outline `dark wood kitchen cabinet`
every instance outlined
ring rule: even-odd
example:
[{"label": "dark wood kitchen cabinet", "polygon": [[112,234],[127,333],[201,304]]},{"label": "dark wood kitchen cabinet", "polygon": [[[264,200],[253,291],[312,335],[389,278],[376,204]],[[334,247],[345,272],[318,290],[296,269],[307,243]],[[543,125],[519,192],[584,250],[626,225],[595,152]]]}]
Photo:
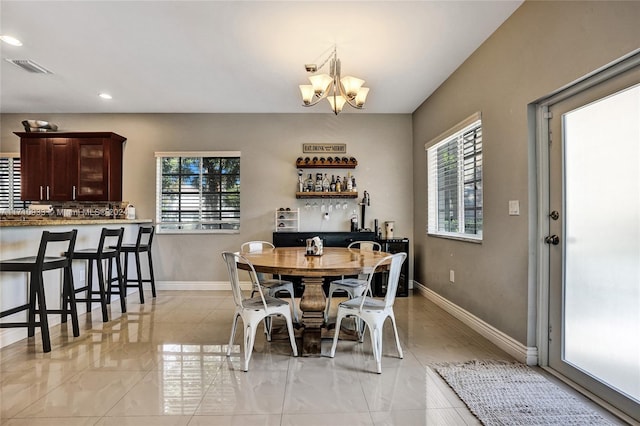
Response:
[{"label": "dark wood kitchen cabinet", "polygon": [[55,133],[32,133],[16,132],[21,139],[21,199],[31,201],[122,201],[122,145],[126,138],[111,132]]}]

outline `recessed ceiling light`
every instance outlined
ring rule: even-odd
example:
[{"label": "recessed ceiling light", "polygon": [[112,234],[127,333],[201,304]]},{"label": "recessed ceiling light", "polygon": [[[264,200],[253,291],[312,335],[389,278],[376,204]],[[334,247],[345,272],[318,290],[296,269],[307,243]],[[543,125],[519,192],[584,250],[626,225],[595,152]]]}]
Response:
[{"label": "recessed ceiling light", "polygon": [[97,95],[103,99],[108,99],[106,100],[112,99],[112,96],[110,94],[106,93],[99,93],[101,94]]},{"label": "recessed ceiling light", "polygon": [[0,40],[8,44],[15,46],[22,46],[22,42],[16,38],[8,35],[0,35]]}]

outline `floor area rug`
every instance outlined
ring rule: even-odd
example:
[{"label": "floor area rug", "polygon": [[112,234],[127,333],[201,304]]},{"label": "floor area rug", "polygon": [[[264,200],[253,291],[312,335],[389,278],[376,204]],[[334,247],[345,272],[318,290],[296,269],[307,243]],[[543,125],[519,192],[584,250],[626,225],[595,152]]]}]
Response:
[{"label": "floor area rug", "polygon": [[440,375],[484,425],[609,425],[613,424],[579,400],[548,380],[543,376],[524,364],[501,361],[480,361],[476,360],[463,363],[447,363],[433,365],[434,370]]}]

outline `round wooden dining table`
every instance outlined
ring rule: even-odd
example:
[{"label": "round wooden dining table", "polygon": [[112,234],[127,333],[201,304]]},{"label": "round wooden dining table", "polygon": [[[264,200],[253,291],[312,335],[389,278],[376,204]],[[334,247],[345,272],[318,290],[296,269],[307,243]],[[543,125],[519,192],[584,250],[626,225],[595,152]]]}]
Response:
[{"label": "round wooden dining table", "polygon": [[[311,256],[306,254],[306,247],[278,247],[274,249],[242,254],[253,264],[256,272],[294,276],[301,276],[304,289],[299,308],[302,312],[302,344],[301,351],[303,355],[316,355],[320,354],[322,331],[324,325],[324,312],[326,305],[326,299],[323,289],[324,277],[370,273],[372,269],[380,260],[389,255],[389,253],[368,250],[352,249],[336,247],[325,247],[321,256]],[[238,268],[243,269],[249,269],[246,264],[239,263]]]}]

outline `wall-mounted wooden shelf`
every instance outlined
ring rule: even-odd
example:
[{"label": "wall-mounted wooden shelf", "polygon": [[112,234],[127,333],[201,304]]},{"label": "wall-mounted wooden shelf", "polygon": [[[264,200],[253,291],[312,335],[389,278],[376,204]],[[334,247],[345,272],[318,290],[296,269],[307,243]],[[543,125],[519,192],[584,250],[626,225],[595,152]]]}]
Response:
[{"label": "wall-mounted wooden shelf", "polygon": [[296,192],[296,199],[313,198],[358,198],[358,192]]}]

